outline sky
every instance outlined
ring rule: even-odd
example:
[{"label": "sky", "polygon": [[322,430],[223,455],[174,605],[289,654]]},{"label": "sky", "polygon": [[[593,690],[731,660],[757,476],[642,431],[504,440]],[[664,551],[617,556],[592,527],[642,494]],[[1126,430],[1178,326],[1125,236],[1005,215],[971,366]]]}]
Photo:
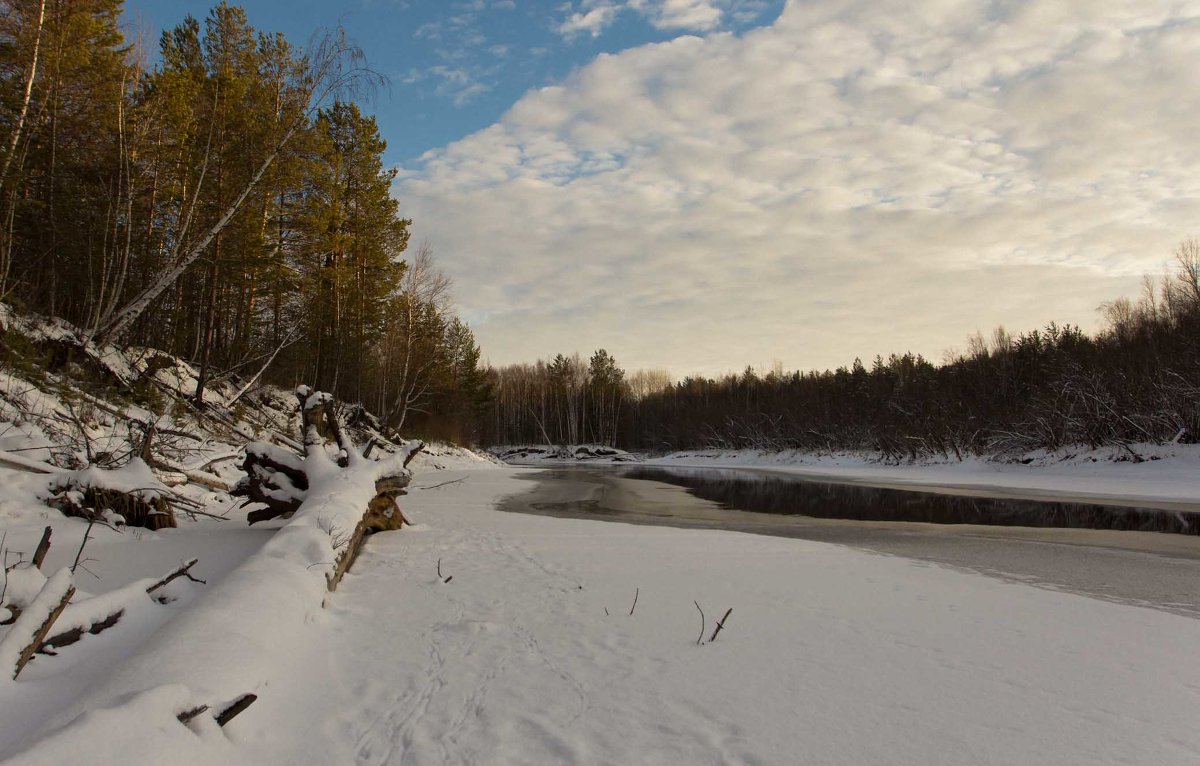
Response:
[{"label": "sky", "polygon": [[[1200,119],[1200,0],[914,0],[904,3],[857,0],[350,0],[346,2],[247,0],[251,23],[304,41],[313,28],[341,22],[391,84],[371,102],[399,174],[394,191],[418,241],[427,241],[455,283],[455,300],[491,363],[502,364],[606,347],[624,368],[660,367],[678,376],[771,366],[818,370],[907,349],[938,361],[976,331],[1026,331],[1053,321],[1097,328],[1101,302],[1138,293],[1143,273],[1161,273],[1181,239],[1200,233],[1200,145],[1194,130]],[[128,0],[129,16],[151,33],[207,6],[175,0]]]}]

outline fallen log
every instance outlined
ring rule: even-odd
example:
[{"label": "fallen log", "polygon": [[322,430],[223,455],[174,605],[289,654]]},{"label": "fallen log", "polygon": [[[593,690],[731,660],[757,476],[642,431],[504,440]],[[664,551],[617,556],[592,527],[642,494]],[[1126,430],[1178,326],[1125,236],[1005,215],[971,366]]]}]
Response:
[{"label": "fallen log", "polygon": [[[103,611],[94,616],[83,618],[73,618],[79,623],[40,642],[35,652],[42,654],[54,655],[57,649],[77,643],[85,635],[96,635],[116,625],[125,615],[128,607],[135,605],[131,598],[134,594],[123,595],[115,591],[107,594],[72,605],[72,609],[79,608],[91,611],[95,610],[93,602],[102,603]],[[206,582],[192,576],[189,571],[199,562],[194,557],[160,579],[145,587],[144,592],[151,597],[171,582],[181,577],[203,584]],[[74,621],[69,613],[65,620]],[[154,597],[160,603],[164,603],[163,599]],[[124,587],[127,591],[133,585]]]},{"label": "fallen log", "polygon": [[48,474],[58,473],[58,469],[51,465],[5,452],[0,452],[0,466],[11,469],[29,473]]},{"label": "fallen log", "polygon": [[125,609],[120,609],[105,617],[95,621],[86,626],[78,626],[52,636],[40,642],[35,651],[41,654],[53,655],[57,649],[77,643],[86,634],[96,635],[107,629],[116,625],[125,613]]},{"label": "fallen log", "polygon": [[32,603],[27,606],[0,642],[0,663],[10,668],[11,678],[16,679],[31,659],[69,602],[75,591],[70,570],[65,567],[48,580]]},{"label": "fallen log", "polygon": [[[310,484],[304,459],[271,444],[257,442],[246,445],[242,469],[247,475],[235,485],[231,493],[267,507],[248,512],[247,518],[249,524],[292,516],[305,500]],[[347,469],[352,454],[359,456],[358,450],[342,428],[335,411],[334,400],[327,394],[321,394],[303,386],[296,390],[305,430],[306,452],[323,448],[325,438],[331,439],[340,449],[336,465]],[[376,496],[366,510],[367,522],[363,533],[396,529],[408,523],[394,499],[405,492],[411,477],[406,470],[409,463],[424,448],[422,443],[407,452],[400,470],[376,480]],[[360,456],[365,459],[374,445],[372,440]]]}]

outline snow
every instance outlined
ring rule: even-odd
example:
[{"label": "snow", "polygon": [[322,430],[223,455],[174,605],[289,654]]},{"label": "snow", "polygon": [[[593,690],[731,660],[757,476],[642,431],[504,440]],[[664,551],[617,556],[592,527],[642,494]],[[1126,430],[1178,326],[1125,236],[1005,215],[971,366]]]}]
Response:
[{"label": "snow", "polygon": [[[323,610],[323,571],[306,571],[280,533],[216,587],[208,586],[136,652],[40,726],[39,736],[22,736],[14,763],[448,763],[705,763],[1090,764],[1121,763],[1194,764],[1200,756],[1200,734],[1193,725],[1200,700],[1200,671],[1193,661],[1200,621],[821,543],[708,530],[683,530],[497,513],[495,499],[526,488],[517,469],[474,469],[464,459],[453,469],[420,472],[402,506],[418,526],[375,536]],[[195,733],[172,719],[182,708],[231,698],[249,690],[260,700],[222,731],[197,718]],[[726,608],[735,609],[718,640],[696,646],[701,621],[693,599],[707,612],[707,635]],[[0,714],[0,742],[14,741]]]},{"label": "snow", "polygon": [[1200,445],[1133,445],[1147,460],[1141,463],[1120,460],[1123,451],[1108,449],[1064,455],[1031,455],[1024,458],[1029,464],[971,457],[956,461],[887,464],[870,455],[849,453],[815,455],[811,453],[713,450],[680,452],[645,460],[648,465],[706,468],[740,468],[802,475],[814,478],[879,486],[970,494],[994,494],[1087,501],[1113,504],[1144,505],[1148,502],[1159,505],[1186,504],[1200,511]]}]

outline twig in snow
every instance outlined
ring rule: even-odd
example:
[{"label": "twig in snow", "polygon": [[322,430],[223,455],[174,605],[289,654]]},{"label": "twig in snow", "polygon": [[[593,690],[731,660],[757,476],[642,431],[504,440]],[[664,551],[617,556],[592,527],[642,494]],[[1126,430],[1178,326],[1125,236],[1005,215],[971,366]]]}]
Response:
[{"label": "twig in snow", "polygon": [[415,489],[426,490],[430,490],[453,484],[459,483],[465,481],[467,477],[465,476],[457,479],[444,482],[434,485],[426,487],[418,487]]},{"label": "twig in snow", "polygon": [[701,630],[696,643],[697,647],[701,645],[706,625],[705,617],[703,611],[698,603],[698,601],[694,601],[695,606],[700,612],[701,617],[702,621]]},{"label": "twig in snow", "polygon": [[632,616],[636,607],[640,590],[640,588],[635,589],[635,597],[628,616]]},{"label": "twig in snow", "polygon": [[719,633],[723,629],[725,621],[726,621],[732,612],[732,608],[729,608],[725,614],[717,624],[709,640],[710,643],[714,641]]},{"label": "twig in snow", "polygon": [[437,562],[437,576],[443,583],[447,583],[451,581],[453,577],[452,575],[447,577],[443,578],[440,565],[441,563],[441,558],[439,558]]},{"label": "twig in snow", "polygon": [[71,569],[73,575],[80,563],[83,552],[86,545],[90,538],[90,533],[93,526],[96,522],[96,518],[89,518],[87,527],[85,533]]},{"label": "twig in snow", "polygon": [[146,589],[147,594],[152,594],[157,590],[165,586],[174,580],[180,577],[185,577],[190,581],[206,585],[206,581],[197,578],[191,575],[190,569],[198,563],[198,559],[193,558],[182,565]]},{"label": "twig in snow", "polygon": [[209,705],[201,705],[201,706],[182,712],[177,715],[177,719],[182,723],[186,724],[194,718],[209,710]]}]

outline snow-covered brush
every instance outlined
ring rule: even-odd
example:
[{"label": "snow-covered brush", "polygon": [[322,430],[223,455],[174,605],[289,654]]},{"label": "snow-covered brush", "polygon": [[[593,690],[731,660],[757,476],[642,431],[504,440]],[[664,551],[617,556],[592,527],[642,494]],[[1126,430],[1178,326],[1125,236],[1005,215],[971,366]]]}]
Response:
[{"label": "snow-covered brush", "polygon": [[153,474],[147,464],[139,458],[134,458],[120,469],[108,470],[93,467],[78,471],[59,474],[49,482],[47,503],[67,515],[116,527],[127,525],[152,529],[172,528],[177,526],[171,502],[172,494]]}]

